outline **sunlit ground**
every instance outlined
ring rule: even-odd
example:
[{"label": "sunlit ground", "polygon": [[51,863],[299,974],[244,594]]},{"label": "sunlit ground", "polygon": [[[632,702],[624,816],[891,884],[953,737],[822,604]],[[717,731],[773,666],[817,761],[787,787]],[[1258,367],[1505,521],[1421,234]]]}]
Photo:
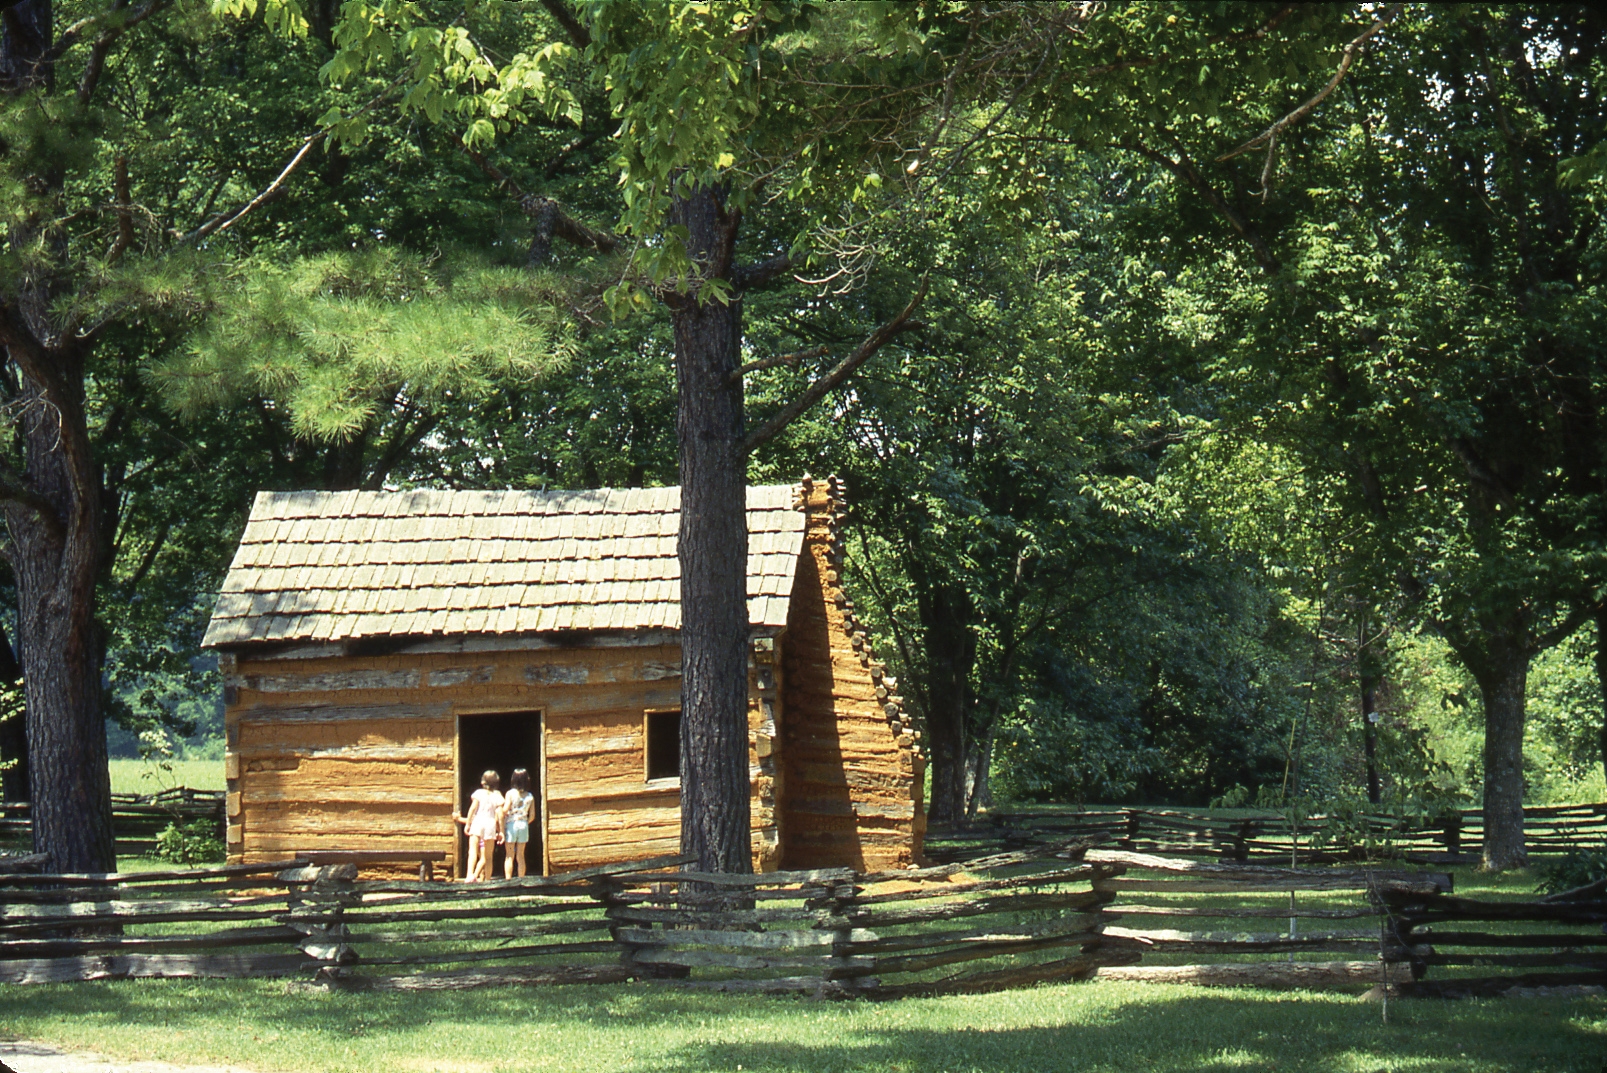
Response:
[{"label": "sunlit ground", "polygon": [[233,1063],[267,1070],[362,1071],[584,1070],[588,1073],[640,1071],[855,1071],[1236,1070],[1566,1070],[1596,1073],[1607,1064],[1607,1002],[1602,997],[1392,1001],[1387,1010],[1351,995],[1216,990],[1113,982],[1057,986],[992,995],[878,1003],[680,993],[647,984],[543,988],[415,995],[315,993],[278,982],[126,982],[0,989],[0,1032],[127,1059]]}]

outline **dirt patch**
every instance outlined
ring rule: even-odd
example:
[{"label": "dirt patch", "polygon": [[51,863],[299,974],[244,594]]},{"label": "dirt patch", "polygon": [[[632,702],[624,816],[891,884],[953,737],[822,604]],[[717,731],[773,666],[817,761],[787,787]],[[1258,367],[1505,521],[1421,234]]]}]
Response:
[{"label": "dirt patch", "polygon": [[243,1067],[206,1065],[179,1065],[156,1061],[126,1061],[88,1052],[65,1052],[47,1044],[28,1041],[0,1041],[0,1069],[8,1069],[14,1073],[255,1073]]}]

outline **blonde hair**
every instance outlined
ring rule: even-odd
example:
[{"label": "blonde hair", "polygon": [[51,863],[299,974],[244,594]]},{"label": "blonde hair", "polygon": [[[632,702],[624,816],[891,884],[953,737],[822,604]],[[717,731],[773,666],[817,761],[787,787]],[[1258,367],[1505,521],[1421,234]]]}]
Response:
[{"label": "blonde hair", "polygon": [[482,788],[494,791],[498,790],[500,786],[500,777],[495,770],[489,769],[482,774],[481,783]]}]

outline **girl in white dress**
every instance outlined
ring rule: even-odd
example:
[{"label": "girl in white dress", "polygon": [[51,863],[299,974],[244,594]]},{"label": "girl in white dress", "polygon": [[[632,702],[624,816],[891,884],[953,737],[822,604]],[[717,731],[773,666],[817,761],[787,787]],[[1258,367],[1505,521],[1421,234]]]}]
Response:
[{"label": "girl in white dress", "polygon": [[503,798],[499,792],[500,778],[495,770],[487,770],[482,774],[481,787],[472,794],[467,816],[454,816],[454,820],[465,827],[469,845],[469,852],[465,878],[471,881],[489,878],[494,845],[502,840],[501,825]]}]

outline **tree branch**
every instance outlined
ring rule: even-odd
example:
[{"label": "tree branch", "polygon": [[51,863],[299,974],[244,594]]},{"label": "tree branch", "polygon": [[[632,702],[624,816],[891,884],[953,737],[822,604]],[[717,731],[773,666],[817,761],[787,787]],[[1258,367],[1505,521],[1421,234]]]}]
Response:
[{"label": "tree branch", "polygon": [[116,263],[132,244],[135,236],[131,206],[131,196],[127,156],[119,153],[114,159],[114,194],[117,219],[117,236],[107,254],[107,265]]},{"label": "tree branch", "polygon": [[734,267],[731,274],[732,284],[743,290],[760,286],[789,271],[793,265],[789,254],[781,254],[753,264]]},{"label": "tree branch", "polygon": [[561,26],[574,44],[579,48],[584,49],[590,47],[592,40],[589,31],[570,10],[565,0],[541,0],[543,6]]},{"label": "tree branch", "polygon": [[591,130],[580,135],[561,148],[551,161],[543,168],[543,177],[550,180],[563,170],[573,155],[593,145],[603,137],[605,131]]},{"label": "tree branch", "polygon": [[1539,654],[1566,640],[1601,610],[1603,604],[1599,601],[1595,604],[1577,608],[1572,612],[1556,627],[1534,638],[1531,648],[1532,653]]},{"label": "tree branch", "polygon": [[503,187],[515,198],[521,209],[535,221],[535,233],[527,262],[530,267],[540,267],[550,255],[551,239],[556,237],[578,246],[594,248],[603,253],[612,253],[620,247],[620,237],[609,232],[596,230],[570,217],[555,200],[540,195],[529,193],[482,154],[473,150],[464,151],[493,182]]},{"label": "tree branch", "polygon": [[125,585],[124,591],[132,595],[139,585],[149,573],[166,542],[171,532],[171,522],[164,522],[158,531],[157,535],[147,549],[134,573]]},{"label": "tree branch", "polygon": [[921,327],[909,319],[927,295],[928,277],[923,275],[918,291],[905,308],[894,318],[871,333],[858,348],[829,372],[815,381],[799,396],[744,439],[742,446],[743,454],[749,453],[773,438],[795,419],[843,382],[884,345],[899,333]]},{"label": "tree branch", "polygon": [[1333,77],[1323,89],[1303,104],[1277,121],[1264,132],[1230,152],[1215,159],[1217,163],[1226,162],[1276,138],[1285,130],[1302,119],[1333,92],[1343,80],[1363,45],[1397,17],[1404,7],[1404,3],[1395,3],[1385,10],[1369,28],[1345,46],[1340,63]]},{"label": "tree branch", "polygon": [[[245,205],[231,214],[221,212],[178,239],[177,245],[183,245],[226,230],[256,208],[276,195],[288,179],[302,163],[315,144],[333,128],[331,124],[321,127],[303,141],[289,162],[269,185]],[[353,113],[342,118],[341,122],[348,121],[364,114],[392,94],[412,69],[405,68],[383,89]]]},{"label": "tree branch", "polygon": [[745,374],[783,365],[796,366],[801,360],[823,356],[828,353],[830,348],[824,344],[815,347],[762,359],[748,363],[731,372],[728,377],[728,382],[733,384],[741,381]]},{"label": "tree branch", "polygon": [[318,140],[325,136],[326,131],[321,129],[305,139],[289,162],[273,181],[247,203],[232,213],[218,214],[178,240],[177,245],[183,245],[226,230],[256,208],[277,194],[289,178],[299,167]]},{"label": "tree branch", "polygon": [[1454,437],[1448,441],[1451,451],[1463,464],[1470,482],[1481,486],[1495,497],[1503,506],[1514,507],[1516,497],[1512,488],[1495,472],[1478,452],[1472,442],[1465,437]]},{"label": "tree branch", "polygon": [[1281,269],[1281,263],[1265,244],[1252,224],[1221,197],[1185,156],[1175,160],[1165,154],[1137,142],[1118,142],[1120,148],[1125,148],[1160,164],[1195,189],[1250,245],[1254,254],[1264,270],[1274,273]]},{"label": "tree branch", "polygon": [[[78,96],[80,103],[86,103],[93,94],[103,72],[105,59],[110,48],[120,36],[154,14],[170,6],[173,0],[150,0],[116,25],[106,28],[98,39],[81,81]],[[113,4],[106,12],[79,20],[66,28],[39,62],[39,66],[48,68],[56,63],[98,25],[104,23],[112,16],[126,9],[126,0],[113,0]]]}]

